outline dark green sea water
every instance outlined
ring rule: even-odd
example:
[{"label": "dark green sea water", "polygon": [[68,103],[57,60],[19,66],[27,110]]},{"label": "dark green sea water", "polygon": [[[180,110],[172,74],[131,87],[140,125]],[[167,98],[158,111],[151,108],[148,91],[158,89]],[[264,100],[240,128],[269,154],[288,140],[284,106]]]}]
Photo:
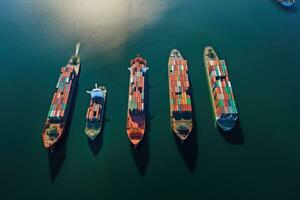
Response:
[{"label": "dark green sea water", "polygon": [[[292,10],[282,9],[275,1],[267,0],[212,1],[206,0],[77,0],[70,1],[56,0],[47,1],[30,0],[0,0],[0,58],[1,62],[0,83],[1,87],[0,106],[1,139],[0,144],[0,199],[171,199],[281,199],[300,199],[300,168],[299,101],[300,3]],[[81,42],[82,69],[68,135],[56,154],[49,156],[42,146],[41,134],[61,66],[65,64],[73,53],[77,41]],[[226,58],[240,116],[240,124],[231,136],[224,137],[214,125],[202,56],[206,45],[213,45],[221,58]],[[189,62],[190,80],[192,85],[195,130],[185,145],[178,144],[170,130],[169,117],[167,66],[168,56],[171,48],[178,48]],[[129,74],[129,61],[138,53],[147,58],[150,69],[148,75],[148,132],[140,149],[136,153],[130,146],[125,130]],[[94,144],[89,144],[84,132],[85,114],[90,98],[84,91],[92,89],[95,81],[108,87],[108,94],[105,125],[102,137]]]}]

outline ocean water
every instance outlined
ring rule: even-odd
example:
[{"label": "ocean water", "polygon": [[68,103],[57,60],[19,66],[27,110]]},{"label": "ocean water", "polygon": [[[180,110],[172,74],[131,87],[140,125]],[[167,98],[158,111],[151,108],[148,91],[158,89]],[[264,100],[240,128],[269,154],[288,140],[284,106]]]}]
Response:
[{"label": "ocean water", "polygon": [[[75,0],[71,1],[1,0],[0,5],[0,56],[1,62],[0,83],[1,87],[0,106],[1,110],[0,171],[1,178],[0,199],[167,199],[299,199],[300,170],[299,99],[299,80],[300,68],[298,60],[300,49],[300,4],[289,10],[283,9],[273,0],[240,0],[236,2],[201,0]],[[82,43],[80,51],[82,67],[67,136],[55,154],[50,154],[42,147],[41,134],[61,66],[65,65],[72,54],[78,41]],[[189,63],[189,74],[193,92],[194,130],[186,144],[179,144],[170,129],[167,69],[168,56],[172,48],[178,48]],[[240,117],[240,123],[230,135],[223,135],[214,124],[203,60],[203,48],[208,45],[213,46],[220,57],[226,59]],[[138,151],[134,151],[129,142],[125,131],[130,60],[138,53],[147,59],[149,66],[147,96],[147,133]],[[93,88],[95,82],[108,88],[108,92],[103,133],[95,143],[89,143],[84,132],[86,111],[90,96],[84,92]]]}]

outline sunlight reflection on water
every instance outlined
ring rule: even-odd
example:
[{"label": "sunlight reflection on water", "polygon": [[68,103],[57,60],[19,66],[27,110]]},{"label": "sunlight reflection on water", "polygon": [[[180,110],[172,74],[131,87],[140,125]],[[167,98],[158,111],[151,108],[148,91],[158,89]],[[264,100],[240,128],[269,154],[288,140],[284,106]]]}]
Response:
[{"label": "sunlight reflection on water", "polygon": [[38,0],[32,0],[28,1],[19,1],[23,11],[28,12],[29,15],[35,15],[31,13],[40,13],[37,15],[45,15],[51,18],[51,23],[61,29],[65,29],[68,34],[75,34],[77,38],[83,42],[89,43],[89,50],[92,51],[99,48],[103,51],[110,51],[114,49],[119,49],[127,41],[129,37],[133,37],[146,26],[148,26],[158,21],[169,8],[171,7],[170,0],[161,1],[157,0],[148,1],[146,0],[77,0],[69,1],[55,0],[42,2]]}]

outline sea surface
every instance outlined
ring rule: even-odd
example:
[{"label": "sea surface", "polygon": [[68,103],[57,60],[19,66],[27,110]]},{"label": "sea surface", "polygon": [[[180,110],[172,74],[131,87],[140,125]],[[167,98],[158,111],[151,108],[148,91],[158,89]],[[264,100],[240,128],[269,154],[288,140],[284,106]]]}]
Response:
[{"label": "sea surface", "polygon": [[[300,2],[292,9],[284,9],[273,0],[241,0],[237,1],[219,0],[55,0],[48,1],[33,0],[0,0],[0,58],[1,62],[0,81],[0,123],[1,127],[0,152],[0,200],[23,199],[104,199],[190,199],[245,200],[264,199],[293,200],[300,199],[300,133],[299,129],[300,21]],[[81,42],[80,54],[82,62],[81,72],[67,134],[64,141],[54,154],[50,154],[42,147],[41,134],[60,71],[74,52],[77,41]],[[193,96],[194,130],[187,142],[181,145],[170,130],[167,67],[168,57],[172,48],[178,48],[189,63],[189,73]],[[240,116],[239,124],[230,135],[224,135],[214,124],[203,60],[203,49],[208,45],[213,46],[220,57],[226,60]],[[132,148],[125,133],[130,60],[140,53],[149,63],[146,101],[147,105],[147,133],[137,152]],[[84,132],[86,110],[91,97],[84,91],[93,89],[94,83],[107,86],[108,92],[103,134],[93,143],[89,142]]]}]

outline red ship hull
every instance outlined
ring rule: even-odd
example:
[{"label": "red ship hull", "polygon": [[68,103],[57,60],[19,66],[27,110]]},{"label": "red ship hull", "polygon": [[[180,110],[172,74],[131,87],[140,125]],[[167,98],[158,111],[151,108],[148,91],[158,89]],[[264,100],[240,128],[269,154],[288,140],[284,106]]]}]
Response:
[{"label": "red ship hull", "polygon": [[130,141],[134,145],[135,149],[142,140],[145,133],[145,122],[144,99],[144,88],[146,72],[148,68],[146,67],[147,61],[138,56],[131,61],[131,67],[129,68],[130,72],[129,93],[128,105],[127,118],[127,130],[126,128],[127,135]]}]

